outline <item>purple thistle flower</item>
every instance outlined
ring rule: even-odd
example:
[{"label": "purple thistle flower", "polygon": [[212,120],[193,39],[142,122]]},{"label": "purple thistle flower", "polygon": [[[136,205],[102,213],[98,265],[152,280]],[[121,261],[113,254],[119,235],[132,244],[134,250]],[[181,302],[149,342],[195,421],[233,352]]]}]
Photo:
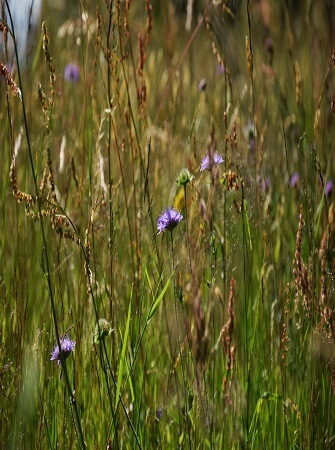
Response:
[{"label": "purple thistle flower", "polygon": [[207,154],[206,156],[202,158],[201,164],[200,171],[204,171],[205,169],[210,170],[214,164],[217,165],[218,165],[224,162],[224,160],[222,156],[216,151],[213,152],[212,159],[208,153]]},{"label": "purple thistle flower", "polygon": [[80,78],[80,71],[78,65],[74,63],[70,63],[65,66],[64,76],[66,81],[72,83],[78,83],[78,82]]},{"label": "purple thistle flower", "polygon": [[290,187],[293,188],[296,186],[297,186],[299,179],[299,174],[295,172],[296,173],[293,173],[290,179]]},{"label": "purple thistle flower", "polygon": [[158,218],[157,222],[157,226],[158,234],[161,232],[168,231],[172,231],[178,224],[183,218],[182,214],[178,211],[172,208],[166,208]]},{"label": "purple thistle flower", "polygon": [[332,194],[333,190],[333,183],[330,179],[329,182],[328,180],[325,186],[325,194],[326,196],[330,196]]},{"label": "purple thistle flower", "polygon": [[59,348],[58,344],[56,344],[51,354],[51,356],[50,360],[54,360],[57,362],[58,366],[60,366],[61,360],[61,354],[62,354],[64,361],[74,349],[76,343],[69,338],[69,337],[65,335],[66,336],[60,337],[60,340],[61,348]]}]

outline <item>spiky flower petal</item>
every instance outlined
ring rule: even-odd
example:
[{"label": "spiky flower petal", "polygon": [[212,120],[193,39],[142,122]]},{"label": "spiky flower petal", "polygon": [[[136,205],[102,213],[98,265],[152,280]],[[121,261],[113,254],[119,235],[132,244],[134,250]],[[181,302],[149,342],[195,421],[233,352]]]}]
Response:
[{"label": "spiky flower petal", "polygon": [[208,152],[206,156],[202,158],[201,167],[200,166],[200,171],[208,170],[212,170],[211,169],[213,165],[218,165],[224,162],[224,158],[216,151],[214,151],[213,155],[209,156]]}]

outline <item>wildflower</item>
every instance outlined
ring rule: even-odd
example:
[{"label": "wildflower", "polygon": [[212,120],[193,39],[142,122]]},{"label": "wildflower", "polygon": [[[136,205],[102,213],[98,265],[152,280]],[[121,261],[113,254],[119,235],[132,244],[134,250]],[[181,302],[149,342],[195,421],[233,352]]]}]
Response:
[{"label": "wildflower", "polygon": [[65,68],[64,74],[65,80],[71,83],[76,83],[78,82],[80,77],[80,73],[78,65],[74,63],[69,63]]},{"label": "wildflower", "polygon": [[53,351],[52,351],[50,360],[54,360],[57,361],[58,366],[60,366],[61,360],[61,354],[64,360],[65,360],[74,349],[76,343],[70,339],[66,334],[65,336],[61,337],[60,338],[60,349],[58,344],[54,347]]},{"label": "wildflower", "polygon": [[217,165],[218,165],[224,162],[224,160],[222,156],[216,151],[215,150],[212,156],[212,158],[207,152],[207,155],[206,156],[202,158],[201,164],[200,171],[204,171],[205,169],[210,170],[214,164]]},{"label": "wildflower", "polygon": [[298,173],[294,172],[296,173],[293,173],[290,179],[290,187],[293,188],[297,185],[299,181],[299,177]]},{"label": "wildflower", "polygon": [[102,318],[103,319],[99,319],[99,324],[97,324],[95,328],[93,342],[96,344],[101,341],[112,333],[113,330],[110,323],[106,319]]},{"label": "wildflower", "polygon": [[178,224],[183,218],[182,214],[178,211],[172,208],[166,208],[158,218],[157,223],[157,227],[158,233],[166,231],[172,231]]},{"label": "wildflower", "polygon": [[176,184],[180,186],[185,186],[194,179],[194,177],[187,168],[183,168],[185,169],[182,169],[179,175],[176,180]]},{"label": "wildflower", "polygon": [[333,183],[330,179],[329,182],[328,180],[325,186],[325,190],[324,191],[326,196],[330,196],[333,192]]}]

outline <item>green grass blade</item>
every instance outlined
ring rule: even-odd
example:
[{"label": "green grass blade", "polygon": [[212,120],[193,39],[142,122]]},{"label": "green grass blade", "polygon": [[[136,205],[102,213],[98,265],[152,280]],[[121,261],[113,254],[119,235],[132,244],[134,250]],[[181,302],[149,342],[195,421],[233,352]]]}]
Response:
[{"label": "green grass blade", "polygon": [[122,348],[121,355],[118,368],[118,374],[117,378],[116,395],[115,400],[116,406],[118,403],[121,389],[121,385],[123,373],[123,370],[125,362],[125,357],[128,341],[129,332],[129,328],[131,313],[131,300],[129,303],[128,313],[125,330],[123,338],[123,343]]},{"label": "green grass blade", "polygon": [[147,318],[147,324],[149,323],[159,305],[163,298],[169,286],[172,279],[172,275],[167,281],[159,295],[153,303],[148,313]]}]

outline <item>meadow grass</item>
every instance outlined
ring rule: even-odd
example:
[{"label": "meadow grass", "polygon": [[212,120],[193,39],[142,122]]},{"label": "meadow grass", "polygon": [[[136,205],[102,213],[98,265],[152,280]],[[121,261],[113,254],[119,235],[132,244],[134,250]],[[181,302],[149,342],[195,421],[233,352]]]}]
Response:
[{"label": "meadow grass", "polygon": [[[259,449],[334,448],[335,338],[334,287],[334,164],[332,156],[335,86],[334,77],[335,57],[330,44],[331,31],[321,8],[304,5],[297,17],[281,2],[242,2],[236,15],[221,3],[204,2],[199,17],[193,17],[190,31],[185,30],[186,17],[176,14],[171,2],[130,1],[78,2],[70,18],[55,20],[53,7],[45,5],[40,36],[28,64],[8,70],[4,56],[1,67],[1,145],[2,150],[0,268],[1,317],[0,378],[0,447],[6,449],[111,448]],[[0,33],[12,33],[10,20],[1,23]]]}]

